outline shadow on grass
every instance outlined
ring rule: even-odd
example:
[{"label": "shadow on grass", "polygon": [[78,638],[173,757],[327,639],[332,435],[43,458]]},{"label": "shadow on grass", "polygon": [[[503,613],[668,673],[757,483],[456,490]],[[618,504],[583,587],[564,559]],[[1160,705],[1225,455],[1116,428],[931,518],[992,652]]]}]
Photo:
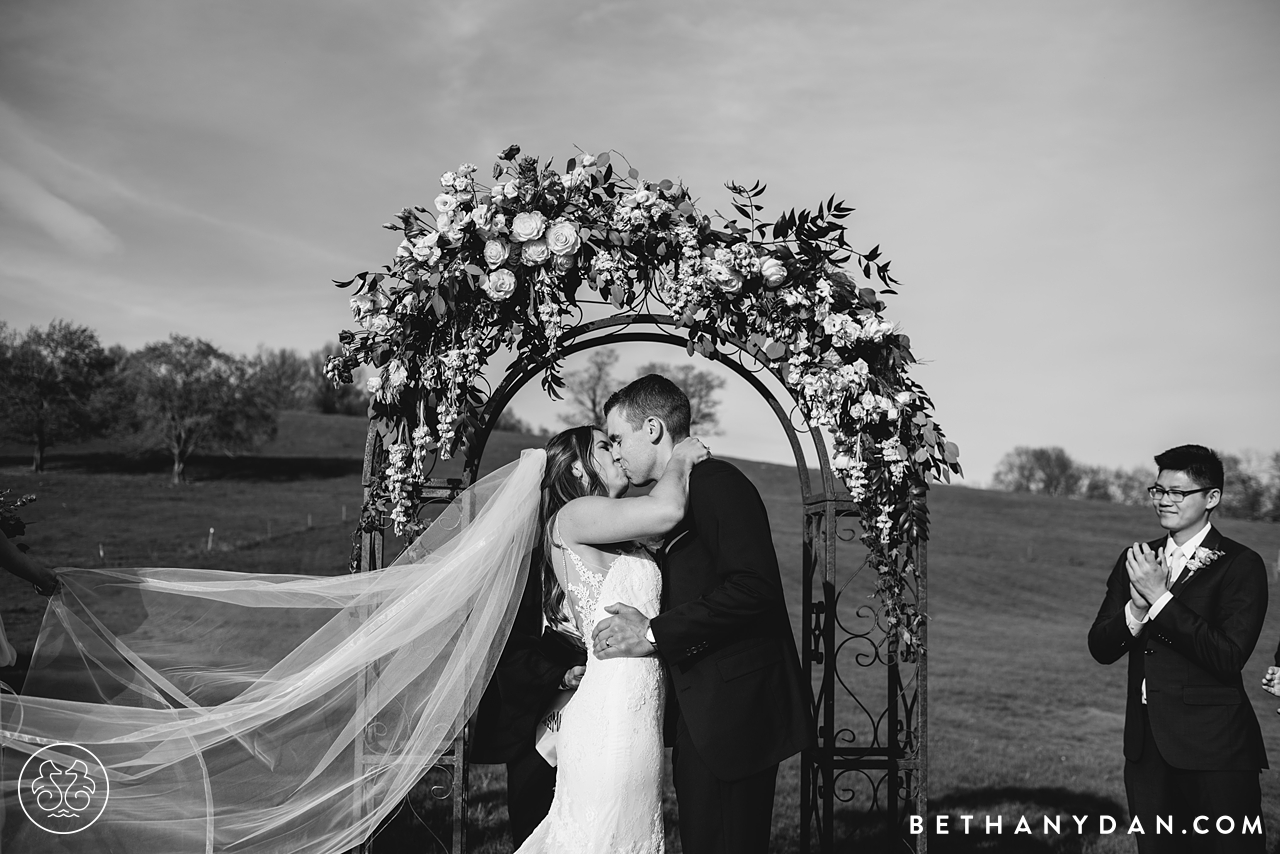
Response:
[{"label": "shadow on grass", "polygon": [[[250,482],[287,481],[336,478],[361,475],[363,462],[359,458],[323,457],[196,456],[187,462],[186,475],[190,481],[232,480]],[[172,468],[172,459],[156,453],[134,454],[117,452],[78,454],[49,454],[45,460],[45,470],[51,472],[63,471],[90,474],[168,474]],[[26,456],[0,455],[0,467],[29,465],[31,459]]]}]

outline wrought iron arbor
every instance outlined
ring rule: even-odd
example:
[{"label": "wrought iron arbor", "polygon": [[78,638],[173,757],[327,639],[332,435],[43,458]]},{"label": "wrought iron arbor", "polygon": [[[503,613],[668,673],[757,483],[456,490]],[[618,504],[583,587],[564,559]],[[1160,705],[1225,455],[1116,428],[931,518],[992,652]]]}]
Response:
[{"label": "wrought iron arbor", "polygon": [[[802,663],[810,678],[818,747],[800,756],[801,851],[834,852],[837,831],[866,850],[925,852],[926,837],[908,833],[908,816],[927,814],[926,655],[913,663],[898,660],[896,634],[885,629],[878,602],[867,599],[875,579],[861,578],[861,567],[841,571],[840,553],[857,546],[857,508],[835,479],[822,434],[816,425],[805,423],[794,404],[783,404],[760,376],[771,362],[754,344],[721,334],[719,341],[730,349],[715,356],[744,380],[772,407],[796,460],[801,496],[802,532],[802,624],[799,628]],[[624,311],[613,317],[581,324],[562,334],[560,357],[611,344],[647,341],[686,348],[675,317]],[[547,367],[545,360],[524,357],[511,365],[504,379],[488,398],[479,427],[466,453],[462,478],[432,478],[427,499],[450,501],[475,481],[493,425],[518,390]],[[467,748],[465,731],[436,765],[450,777],[450,785],[433,790],[434,796],[451,801],[453,853],[466,852]],[[356,565],[359,572],[375,571],[383,566],[383,534],[378,530],[361,534]],[[917,541],[903,559],[915,561],[919,583],[911,591],[921,612],[927,614],[925,545]],[[371,423],[366,444],[363,481],[367,490],[381,464],[381,440]],[[377,729],[370,726],[356,754],[357,774],[375,760],[379,750]],[[800,433],[809,434],[818,465],[816,482],[808,467]],[[743,355],[754,361],[755,368],[744,363]]]}]

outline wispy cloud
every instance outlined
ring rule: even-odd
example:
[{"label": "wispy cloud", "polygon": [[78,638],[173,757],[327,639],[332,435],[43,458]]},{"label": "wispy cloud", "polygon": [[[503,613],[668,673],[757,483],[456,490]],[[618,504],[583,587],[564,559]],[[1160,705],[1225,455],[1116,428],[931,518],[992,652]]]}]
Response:
[{"label": "wispy cloud", "polygon": [[15,217],[37,226],[68,250],[90,256],[102,255],[118,250],[120,239],[95,217],[54,194],[32,177],[0,159],[0,205]]}]

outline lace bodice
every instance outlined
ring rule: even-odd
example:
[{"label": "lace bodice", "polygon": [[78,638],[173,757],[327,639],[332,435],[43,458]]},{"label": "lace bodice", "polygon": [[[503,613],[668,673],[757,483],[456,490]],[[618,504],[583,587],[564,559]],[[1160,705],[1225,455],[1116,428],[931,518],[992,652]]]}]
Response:
[{"label": "lace bodice", "polygon": [[619,602],[633,606],[650,618],[656,615],[660,604],[661,578],[654,561],[644,550],[639,548],[617,555],[604,570],[593,569],[574,551],[563,542],[557,523],[555,548],[558,558],[554,567],[557,579],[565,591],[574,619],[588,646],[597,622],[610,616],[603,607]]}]

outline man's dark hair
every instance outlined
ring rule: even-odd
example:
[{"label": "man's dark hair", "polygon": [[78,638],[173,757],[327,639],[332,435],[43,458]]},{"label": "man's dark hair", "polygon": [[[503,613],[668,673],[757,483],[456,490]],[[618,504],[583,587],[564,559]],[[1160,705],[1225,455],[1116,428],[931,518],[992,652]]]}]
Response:
[{"label": "man's dark hair", "polygon": [[612,394],[605,403],[603,411],[606,416],[616,407],[622,407],[626,422],[634,429],[638,429],[649,416],[661,420],[674,441],[680,441],[689,435],[691,411],[687,395],[672,381],[658,374],[650,374],[639,378]]},{"label": "man's dark hair", "polygon": [[1202,488],[1215,488],[1222,491],[1224,484],[1224,469],[1222,461],[1214,451],[1206,447],[1198,445],[1183,445],[1168,450],[1155,456],[1154,460],[1160,471],[1169,471],[1184,472]]}]

